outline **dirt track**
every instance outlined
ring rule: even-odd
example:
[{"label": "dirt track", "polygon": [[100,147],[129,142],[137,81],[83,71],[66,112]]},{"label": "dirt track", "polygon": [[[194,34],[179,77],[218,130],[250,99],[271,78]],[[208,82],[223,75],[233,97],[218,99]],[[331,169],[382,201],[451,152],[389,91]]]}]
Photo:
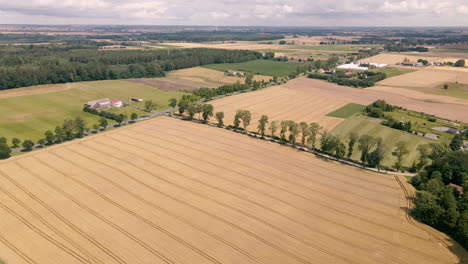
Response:
[{"label": "dirt track", "polygon": [[158,118],[134,125],[0,162],[0,251],[6,263],[288,263],[456,263],[454,256],[424,231],[416,228],[407,222],[401,189],[393,177],[365,171],[318,159],[308,154],[220,129],[167,118]]}]

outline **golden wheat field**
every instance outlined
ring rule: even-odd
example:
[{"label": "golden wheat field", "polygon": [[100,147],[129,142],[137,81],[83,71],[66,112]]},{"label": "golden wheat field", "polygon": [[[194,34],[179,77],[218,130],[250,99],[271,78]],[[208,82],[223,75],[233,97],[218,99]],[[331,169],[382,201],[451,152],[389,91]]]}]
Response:
[{"label": "golden wheat field", "polygon": [[[215,70],[205,68],[201,67],[194,67],[190,68],[172,71],[167,74],[168,77],[184,80],[197,82],[204,83],[202,82],[220,84],[218,85],[234,83],[237,81],[244,83],[245,79],[246,78],[242,77],[227,76],[223,72]],[[255,75],[253,79],[259,81],[263,80],[268,81],[273,77],[262,75]]]},{"label": "golden wheat field", "polygon": [[351,102],[345,99],[339,99],[329,96],[317,96],[309,92],[290,89],[290,85],[285,85],[272,87],[257,91],[224,98],[211,103],[216,111],[223,111],[225,114],[224,124],[228,125],[232,125],[236,111],[240,109],[249,110],[252,115],[252,120],[248,130],[253,131],[257,130],[258,121],[263,114],[267,115],[270,121],[277,121],[277,125],[284,120],[293,120],[297,122],[317,122],[327,130],[331,130],[345,119],[325,116],[329,113]]},{"label": "golden wheat field", "polygon": [[162,117],[0,162],[0,257],[7,263],[207,263],[364,263],[456,263],[457,258],[445,247],[453,242],[439,233],[437,238],[406,215],[408,201],[396,177],[370,172],[319,159],[303,152],[213,127]]},{"label": "golden wheat field", "polygon": [[468,83],[468,72],[459,71],[429,68],[427,69],[421,69],[421,70],[392,77],[379,82],[378,84],[388,86],[413,87],[425,87],[430,88],[450,82]]}]

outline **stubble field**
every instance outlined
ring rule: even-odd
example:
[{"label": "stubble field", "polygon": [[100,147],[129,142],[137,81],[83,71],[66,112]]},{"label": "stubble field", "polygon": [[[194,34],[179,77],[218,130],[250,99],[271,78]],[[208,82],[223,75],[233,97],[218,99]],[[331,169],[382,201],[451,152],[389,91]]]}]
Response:
[{"label": "stubble field", "polygon": [[[158,118],[117,130],[0,162],[0,246],[1,258],[8,263],[263,263],[456,263],[457,259],[445,248],[443,243],[408,221],[406,211],[407,201],[395,178],[321,160],[304,153],[223,130],[168,118]],[[452,243],[445,238],[444,243]]]}]

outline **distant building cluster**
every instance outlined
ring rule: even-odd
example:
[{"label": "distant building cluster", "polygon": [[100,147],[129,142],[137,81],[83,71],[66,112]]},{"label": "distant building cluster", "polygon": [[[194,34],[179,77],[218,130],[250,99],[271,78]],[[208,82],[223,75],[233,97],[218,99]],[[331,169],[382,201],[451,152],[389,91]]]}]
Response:
[{"label": "distant building cluster", "polygon": [[84,105],[90,108],[98,110],[98,109],[109,108],[113,108],[111,107],[119,108],[124,106],[123,101],[119,99],[110,100],[107,98],[103,98],[105,99],[93,100],[95,101],[90,101]]},{"label": "distant building cluster", "polygon": [[[339,65],[337,68],[339,69],[356,70],[367,70],[370,68],[382,68],[388,66],[388,64],[370,63],[357,63],[353,62],[351,63]],[[365,65],[367,66],[364,66]]]}]

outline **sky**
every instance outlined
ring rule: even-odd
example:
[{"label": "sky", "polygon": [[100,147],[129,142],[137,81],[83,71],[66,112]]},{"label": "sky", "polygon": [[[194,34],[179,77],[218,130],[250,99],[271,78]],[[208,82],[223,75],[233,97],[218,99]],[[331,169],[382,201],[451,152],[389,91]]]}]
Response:
[{"label": "sky", "polygon": [[468,26],[468,0],[105,0],[0,0],[0,24],[90,24],[121,25],[206,25],[229,26]]}]

